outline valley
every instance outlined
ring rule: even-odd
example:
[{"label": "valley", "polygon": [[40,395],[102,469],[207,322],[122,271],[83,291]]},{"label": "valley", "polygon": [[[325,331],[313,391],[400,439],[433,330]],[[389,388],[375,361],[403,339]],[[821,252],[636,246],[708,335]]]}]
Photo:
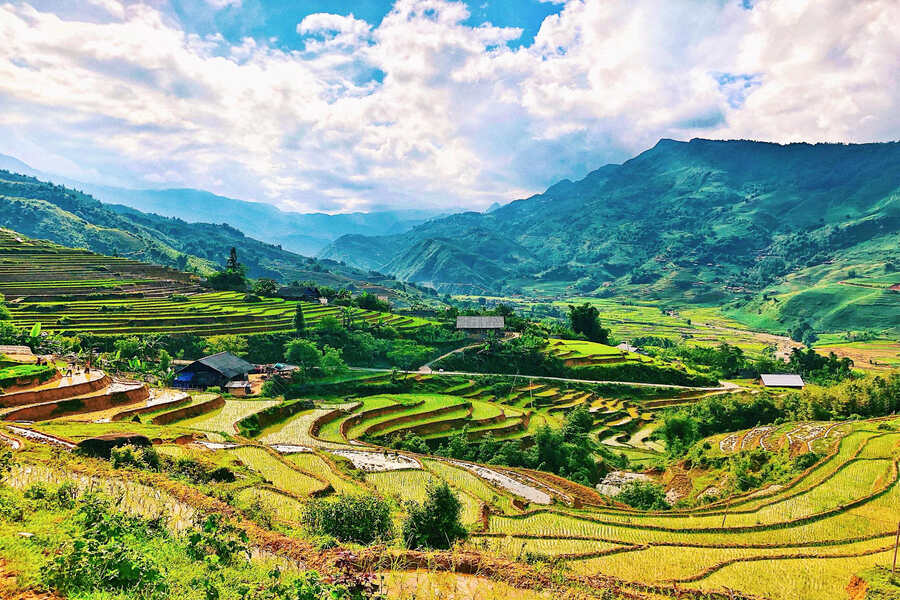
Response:
[{"label": "valley", "polygon": [[[736,204],[724,222],[748,234],[764,220],[755,207],[750,221],[725,185],[735,173],[701,174],[685,160],[716,161],[707,145],[663,143],[632,165],[606,169],[496,210],[434,219],[387,238],[341,237],[319,258],[307,258],[254,239],[229,226],[191,223],[101,204],[87,195],[21,175],[0,172],[0,460],[0,572],[11,574],[2,594],[42,593],[90,600],[171,596],[295,600],[272,590],[313,590],[301,600],[399,598],[428,589],[447,598],[487,597],[776,600],[841,598],[858,587],[895,590],[889,571],[900,510],[900,352],[891,200],[870,211],[860,199],[855,218],[800,245],[796,235],[782,232],[727,263],[724,239],[701,242],[688,233],[696,225],[724,232],[722,223],[696,220],[687,201]],[[585,245],[573,235],[560,241],[529,205],[582,210],[592,201],[577,188],[627,190],[630,168],[656,171],[655,185],[674,176],[681,188],[661,193],[684,211],[664,238],[611,224],[615,244]],[[121,584],[78,581],[114,565],[142,575]],[[103,542],[116,550],[81,567],[79,549]],[[784,244],[804,259],[763,268]],[[567,245],[582,248],[564,265],[550,255]],[[503,234],[504,218],[515,228],[532,222],[524,237]],[[758,204],[768,195],[741,178]],[[529,247],[528,236],[544,236],[546,248]],[[690,252],[718,252],[710,265]],[[112,542],[104,527],[124,532]]]}]

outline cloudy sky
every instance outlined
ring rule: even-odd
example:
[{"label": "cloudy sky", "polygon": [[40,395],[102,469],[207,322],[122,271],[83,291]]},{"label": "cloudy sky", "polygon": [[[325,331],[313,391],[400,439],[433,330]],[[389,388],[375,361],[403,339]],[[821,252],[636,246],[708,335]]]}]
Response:
[{"label": "cloudy sky", "polygon": [[483,207],[536,193],[562,178],[577,178],[606,163],[623,161],[665,137],[748,138],[775,141],[882,141],[900,139],[900,1],[896,0],[405,0],[29,0],[0,3],[0,152],[18,157],[39,169],[86,181],[134,187],[195,187],[238,198],[269,202],[290,210],[367,210],[386,207]]}]

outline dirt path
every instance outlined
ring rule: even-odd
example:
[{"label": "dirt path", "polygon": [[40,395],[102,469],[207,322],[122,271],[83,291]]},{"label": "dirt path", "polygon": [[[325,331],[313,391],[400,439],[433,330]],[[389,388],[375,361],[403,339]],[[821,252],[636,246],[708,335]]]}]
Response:
[{"label": "dirt path", "polygon": [[[419,373],[432,373],[433,371],[431,365],[444,359],[456,353],[464,352],[466,350],[478,347],[484,344],[484,340],[477,343],[471,344],[455,349],[436,358],[421,366],[418,370]],[[508,332],[500,341],[506,341],[520,337],[522,333],[516,332]]]}]

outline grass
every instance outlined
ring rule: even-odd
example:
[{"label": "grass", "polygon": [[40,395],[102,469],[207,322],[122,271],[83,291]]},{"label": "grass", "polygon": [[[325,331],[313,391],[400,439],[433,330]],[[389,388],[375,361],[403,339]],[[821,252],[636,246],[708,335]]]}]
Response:
[{"label": "grass", "polygon": [[41,382],[50,378],[56,371],[55,366],[45,365],[22,364],[24,365],[19,365],[0,368],[0,387],[4,386],[8,386],[15,383],[17,379],[24,378],[38,378]]}]

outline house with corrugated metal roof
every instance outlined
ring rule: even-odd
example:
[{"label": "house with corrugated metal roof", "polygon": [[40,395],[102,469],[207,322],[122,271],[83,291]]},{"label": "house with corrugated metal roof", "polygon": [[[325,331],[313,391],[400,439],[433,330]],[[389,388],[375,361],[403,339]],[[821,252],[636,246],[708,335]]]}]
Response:
[{"label": "house with corrugated metal roof", "polygon": [[760,374],[760,384],[765,387],[790,388],[801,389],[806,385],[799,374]]},{"label": "house with corrugated metal roof", "polygon": [[231,381],[242,381],[247,379],[247,375],[253,368],[252,364],[228,352],[222,352],[196,360],[176,372],[174,386],[180,388],[203,389],[216,386],[223,388]]},{"label": "house with corrugated metal roof", "polygon": [[502,316],[457,316],[456,329],[474,337],[480,337],[485,336],[492,332],[497,333],[502,333],[505,328],[505,318]]}]

